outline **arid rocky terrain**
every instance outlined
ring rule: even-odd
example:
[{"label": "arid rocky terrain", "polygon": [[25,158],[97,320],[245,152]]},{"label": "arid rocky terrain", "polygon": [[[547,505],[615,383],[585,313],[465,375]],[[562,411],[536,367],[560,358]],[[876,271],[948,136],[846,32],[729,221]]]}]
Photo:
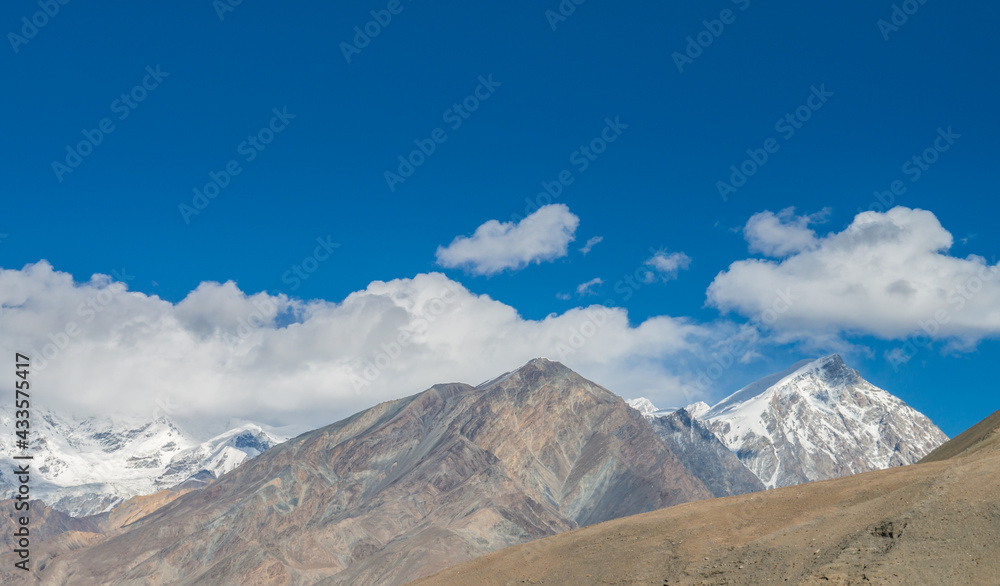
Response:
[{"label": "arid rocky terrain", "polygon": [[[12,553],[4,554],[0,582],[37,581],[53,584],[139,583],[346,584],[397,584],[500,548],[595,523],[712,496],[711,491],[679,461],[638,413],[617,396],[557,363],[540,359],[485,385],[444,384],[408,398],[386,403],[277,446],[205,487],[181,496],[150,496],[126,502],[93,522],[104,530],[77,526],[33,547],[32,574],[10,570]],[[146,506],[159,497],[164,507]]]},{"label": "arid rocky terrain", "polygon": [[996,548],[1000,538],[1000,411],[938,449],[919,464],[734,497],[690,503],[596,525],[493,553],[414,582],[421,585],[452,586],[471,584],[611,584],[694,585],[821,584],[838,585],[885,584],[935,584],[974,585],[999,583],[1000,561]]}]

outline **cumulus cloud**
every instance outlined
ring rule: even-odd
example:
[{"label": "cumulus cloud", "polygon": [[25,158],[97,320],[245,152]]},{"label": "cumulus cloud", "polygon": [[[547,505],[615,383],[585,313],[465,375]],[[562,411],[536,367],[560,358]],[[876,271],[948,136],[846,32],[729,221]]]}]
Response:
[{"label": "cumulus cloud", "polygon": [[691,258],[682,252],[668,253],[662,250],[654,253],[652,257],[644,262],[651,269],[647,274],[646,278],[647,282],[662,281],[668,281],[677,278],[679,271],[686,269],[690,266]]},{"label": "cumulus cloud", "polygon": [[458,381],[477,384],[540,356],[559,361],[627,397],[644,395],[680,404],[688,398],[681,389],[695,374],[673,370],[688,357],[700,355],[712,330],[684,319],[658,315],[632,326],[625,310],[595,305],[535,320],[522,318],[513,307],[471,291],[440,273],[420,274],[412,278],[372,283],[337,303],[323,300],[300,301],[264,293],[246,294],[234,283],[203,283],[177,304],[132,290],[102,274],[80,283],[43,261],[19,270],[0,270],[0,347],[11,356],[18,351],[32,356],[34,405],[86,416],[114,412],[147,415],[164,408],[177,418],[246,419],[274,425],[297,423],[320,427],[376,403],[416,393],[436,383]]},{"label": "cumulus cloud", "polygon": [[753,215],[747,223],[743,231],[751,252],[759,252],[770,257],[783,257],[810,249],[816,242],[816,233],[807,226],[813,223],[820,223],[826,220],[830,210],[827,208],[813,215],[796,216],[794,206],[782,210],[776,214],[770,211],[766,211]]},{"label": "cumulus cloud", "polygon": [[603,236],[594,236],[589,239],[586,243],[580,250],[584,255],[588,254],[594,246],[603,241]]},{"label": "cumulus cloud", "polygon": [[438,265],[448,268],[462,268],[475,275],[491,275],[507,270],[520,270],[532,263],[550,261],[567,255],[569,243],[575,239],[575,232],[579,224],[579,219],[565,204],[551,204],[540,208],[535,212],[517,223],[491,220],[479,226],[471,236],[458,236],[446,247],[438,247],[436,256]]},{"label": "cumulus cloud", "polygon": [[[800,332],[802,337],[844,333],[868,334],[887,339],[899,339],[918,334],[972,344],[984,338],[1000,336],[1000,264],[975,255],[960,258],[947,254],[953,243],[952,235],[945,230],[932,212],[898,206],[884,213],[866,212],[857,215],[847,229],[821,237],[805,237],[800,230],[771,230],[767,242],[772,252],[785,251],[790,255],[782,260],[745,260],[733,263],[715,278],[707,291],[708,303],[724,311],[734,311],[746,316],[764,316],[768,326],[785,334]],[[747,239],[757,238],[760,232],[751,232]]]},{"label": "cumulus cloud", "polygon": [[588,281],[577,286],[576,291],[578,295],[582,296],[595,294],[593,290],[596,287],[604,283],[604,280],[600,278],[595,278]]}]

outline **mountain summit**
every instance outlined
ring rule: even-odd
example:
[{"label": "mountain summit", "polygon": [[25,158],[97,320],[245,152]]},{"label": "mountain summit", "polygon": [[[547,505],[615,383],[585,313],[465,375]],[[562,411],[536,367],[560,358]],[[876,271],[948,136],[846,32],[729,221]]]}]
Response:
[{"label": "mountain summit", "polygon": [[891,394],[871,384],[835,354],[815,360],[799,362],[786,370],[763,378],[741,389],[698,416],[769,489],[914,463],[948,439],[929,419]]}]

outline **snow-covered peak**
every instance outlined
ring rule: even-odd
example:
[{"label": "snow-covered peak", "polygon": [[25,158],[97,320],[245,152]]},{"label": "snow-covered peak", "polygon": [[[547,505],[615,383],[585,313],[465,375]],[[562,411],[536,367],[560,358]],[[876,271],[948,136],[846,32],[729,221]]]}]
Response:
[{"label": "snow-covered peak", "polygon": [[[33,496],[40,498],[52,507],[75,516],[83,516],[103,512],[125,499],[173,486],[206,469],[218,477],[287,438],[264,431],[259,425],[246,423],[201,443],[165,415],[146,420],[136,417],[100,417],[78,418],[60,414],[39,406],[33,410],[30,450],[34,458]],[[17,480],[4,471],[13,469],[13,421],[7,415],[0,417],[0,491],[8,495]]]},{"label": "snow-covered peak", "polygon": [[645,416],[646,415],[650,415],[654,413],[658,410],[651,401],[644,397],[626,400],[626,402],[629,406],[638,411]]},{"label": "snow-covered peak", "polygon": [[691,417],[695,419],[700,419],[712,409],[707,403],[699,401],[684,408]]},{"label": "snow-covered peak", "polygon": [[635,399],[629,399],[625,401],[629,406],[638,411],[646,418],[657,417],[661,417],[672,414],[678,410],[675,408],[658,409],[649,399],[642,397]]},{"label": "snow-covered peak", "polygon": [[769,487],[784,486],[801,482],[824,479],[915,462],[948,439],[930,420],[891,394],[869,383],[855,370],[846,365],[838,354],[802,361],[783,371],[763,378],[734,393],[698,417]]},{"label": "snow-covered peak", "polygon": [[787,369],[764,377],[742,388],[713,406],[710,413],[706,413],[706,417],[713,417],[731,410],[737,406],[757,398],[764,392],[781,386],[787,379],[796,377],[806,373],[811,372],[824,365],[834,363],[844,364],[840,356],[836,354],[817,359],[807,359],[797,362]]}]

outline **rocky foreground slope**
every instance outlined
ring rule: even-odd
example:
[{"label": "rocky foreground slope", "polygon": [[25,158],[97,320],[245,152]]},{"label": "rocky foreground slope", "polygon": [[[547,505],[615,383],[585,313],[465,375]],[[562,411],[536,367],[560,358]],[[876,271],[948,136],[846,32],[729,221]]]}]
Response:
[{"label": "rocky foreground slope", "polygon": [[577,584],[736,585],[782,584],[829,585],[997,584],[1000,567],[1000,411],[985,423],[938,449],[939,460],[747,495],[684,504],[659,511],[612,521],[506,549],[448,569],[414,583],[418,585],[451,586],[517,584]]},{"label": "rocky foreground slope", "polygon": [[606,520],[712,496],[711,491],[676,458],[637,411],[620,398],[557,363],[538,358],[514,372],[478,387],[459,384],[439,385],[412,397],[382,404],[333,425],[299,436],[267,451],[204,488],[186,494],[148,515],[103,534],[82,530],[66,532],[35,547],[31,575],[12,571],[11,553],[0,557],[0,582],[39,580],[49,584],[143,583],[282,584],[396,584],[503,547]]}]

